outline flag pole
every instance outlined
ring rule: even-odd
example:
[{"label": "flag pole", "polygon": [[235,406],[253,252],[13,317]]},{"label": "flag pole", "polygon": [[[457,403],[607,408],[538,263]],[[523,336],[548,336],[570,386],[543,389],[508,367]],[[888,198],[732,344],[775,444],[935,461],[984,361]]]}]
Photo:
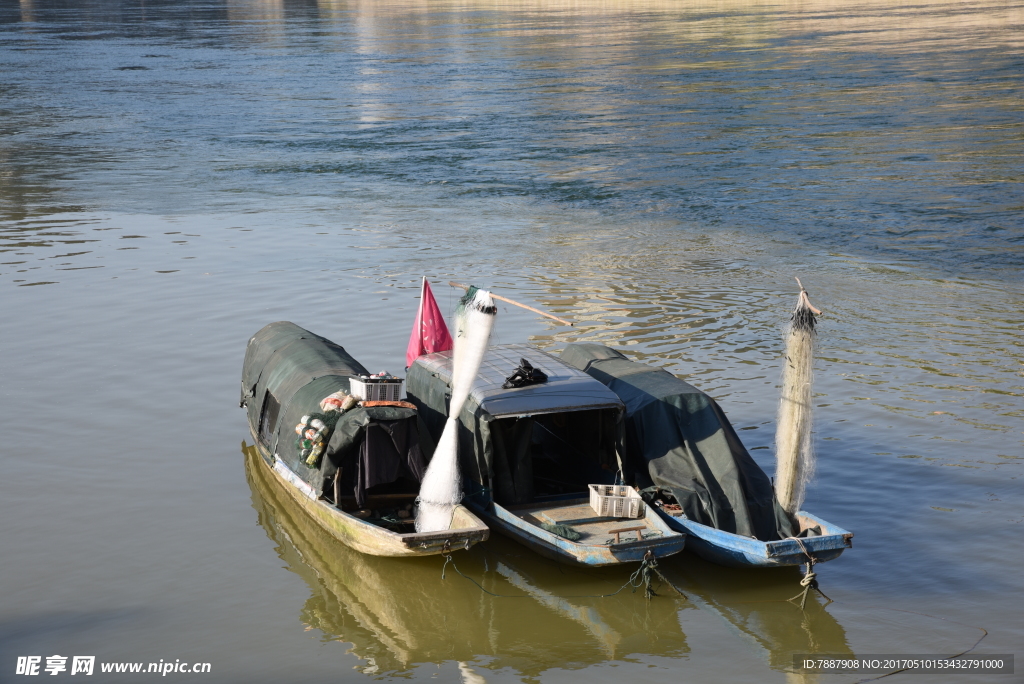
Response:
[{"label": "flag pole", "polygon": [[419,322],[419,331],[416,332],[422,337],[423,327],[423,317],[426,288],[426,278],[424,274],[421,281],[421,294],[418,314],[417,319]]},{"label": "flag pole", "polygon": [[[574,323],[545,312],[535,308],[507,298],[495,294],[490,292],[492,299],[498,300],[520,307],[561,323],[570,326],[574,326]],[[468,290],[470,286],[450,281],[449,284],[452,287]]]}]

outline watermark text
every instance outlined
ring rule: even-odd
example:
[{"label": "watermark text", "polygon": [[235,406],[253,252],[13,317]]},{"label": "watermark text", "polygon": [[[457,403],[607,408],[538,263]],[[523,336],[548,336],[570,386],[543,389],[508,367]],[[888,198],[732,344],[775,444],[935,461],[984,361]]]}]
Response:
[{"label": "watermark text", "polygon": [[[55,676],[60,674],[77,675],[93,675],[97,668],[96,656],[64,656],[55,654],[50,656],[18,656],[14,674],[30,676],[46,675]],[[209,673],[213,670],[210,662],[184,662],[180,659],[166,660],[161,659],[157,662],[100,662],[97,669],[103,673],[158,674],[162,676],[181,673]]]}]

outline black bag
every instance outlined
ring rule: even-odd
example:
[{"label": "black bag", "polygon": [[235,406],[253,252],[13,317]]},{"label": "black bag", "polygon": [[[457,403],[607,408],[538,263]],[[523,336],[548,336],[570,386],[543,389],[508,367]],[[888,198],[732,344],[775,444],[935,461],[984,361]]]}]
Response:
[{"label": "black bag", "polygon": [[521,358],[520,364],[510,376],[506,378],[505,382],[502,386],[503,389],[517,388],[530,385],[543,383],[547,381],[548,377],[544,372],[533,367],[525,358]]}]

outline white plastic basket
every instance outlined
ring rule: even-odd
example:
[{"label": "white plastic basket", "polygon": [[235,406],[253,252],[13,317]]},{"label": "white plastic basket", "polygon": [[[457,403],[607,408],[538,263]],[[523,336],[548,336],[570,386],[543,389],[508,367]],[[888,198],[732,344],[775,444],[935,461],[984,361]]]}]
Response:
[{"label": "white plastic basket", "polygon": [[402,398],[404,378],[358,378],[352,377],[350,381],[350,389],[353,396],[365,401],[400,401]]},{"label": "white plastic basket", "polygon": [[590,484],[590,505],[598,515],[603,516],[621,518],[639,518],[644,516],[644,504],[642,499],[634,489],[625,485],[608,485]]}]

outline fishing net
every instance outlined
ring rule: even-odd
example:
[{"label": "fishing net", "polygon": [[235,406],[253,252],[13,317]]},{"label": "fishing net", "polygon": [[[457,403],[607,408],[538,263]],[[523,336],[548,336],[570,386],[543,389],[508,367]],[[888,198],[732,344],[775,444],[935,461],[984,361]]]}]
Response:
[{"label": "fishing net", "polygon": [[568,525],[560,524],[541,523],[540,526],[544,530],[570,541],[577,541],[582,538],[582,535],[574,528]]},{"label": "fishing net", "polygon": [[806,291],[801,290],[796,308],[785,331],[786,352],[782,375],[782,386],[776,433],[776,463],[775,488],[777,499],[786,512],[793,516],[803,503],[807,483],[813,474],[814,464],[811,435],[812,423],[812,381],[816,330],[816,310],[809,302]]},{"label": "fishing net", "polygon": [[326,446],[338,421],[345,411],[349,410],[358,404],[358,400],[344,390],[338,390],[320,401],[321,412],[314,412],[303,416],[295,427],[295,431],[298,437],[294,444],[305,464],[311,468],[317,468]]},{"label": "fishing net", "polygon": [[453,355],[453,373],[448,418],[422,483],[417,501],[416,532],[442,531],[449,528],[454,512],[454,506],[461,501],[461,483],[458,465],[458,417],[468,397],[483,360],[497,310],[488,291],[471,287],[460,301],[456,314],[456,328]]}]

